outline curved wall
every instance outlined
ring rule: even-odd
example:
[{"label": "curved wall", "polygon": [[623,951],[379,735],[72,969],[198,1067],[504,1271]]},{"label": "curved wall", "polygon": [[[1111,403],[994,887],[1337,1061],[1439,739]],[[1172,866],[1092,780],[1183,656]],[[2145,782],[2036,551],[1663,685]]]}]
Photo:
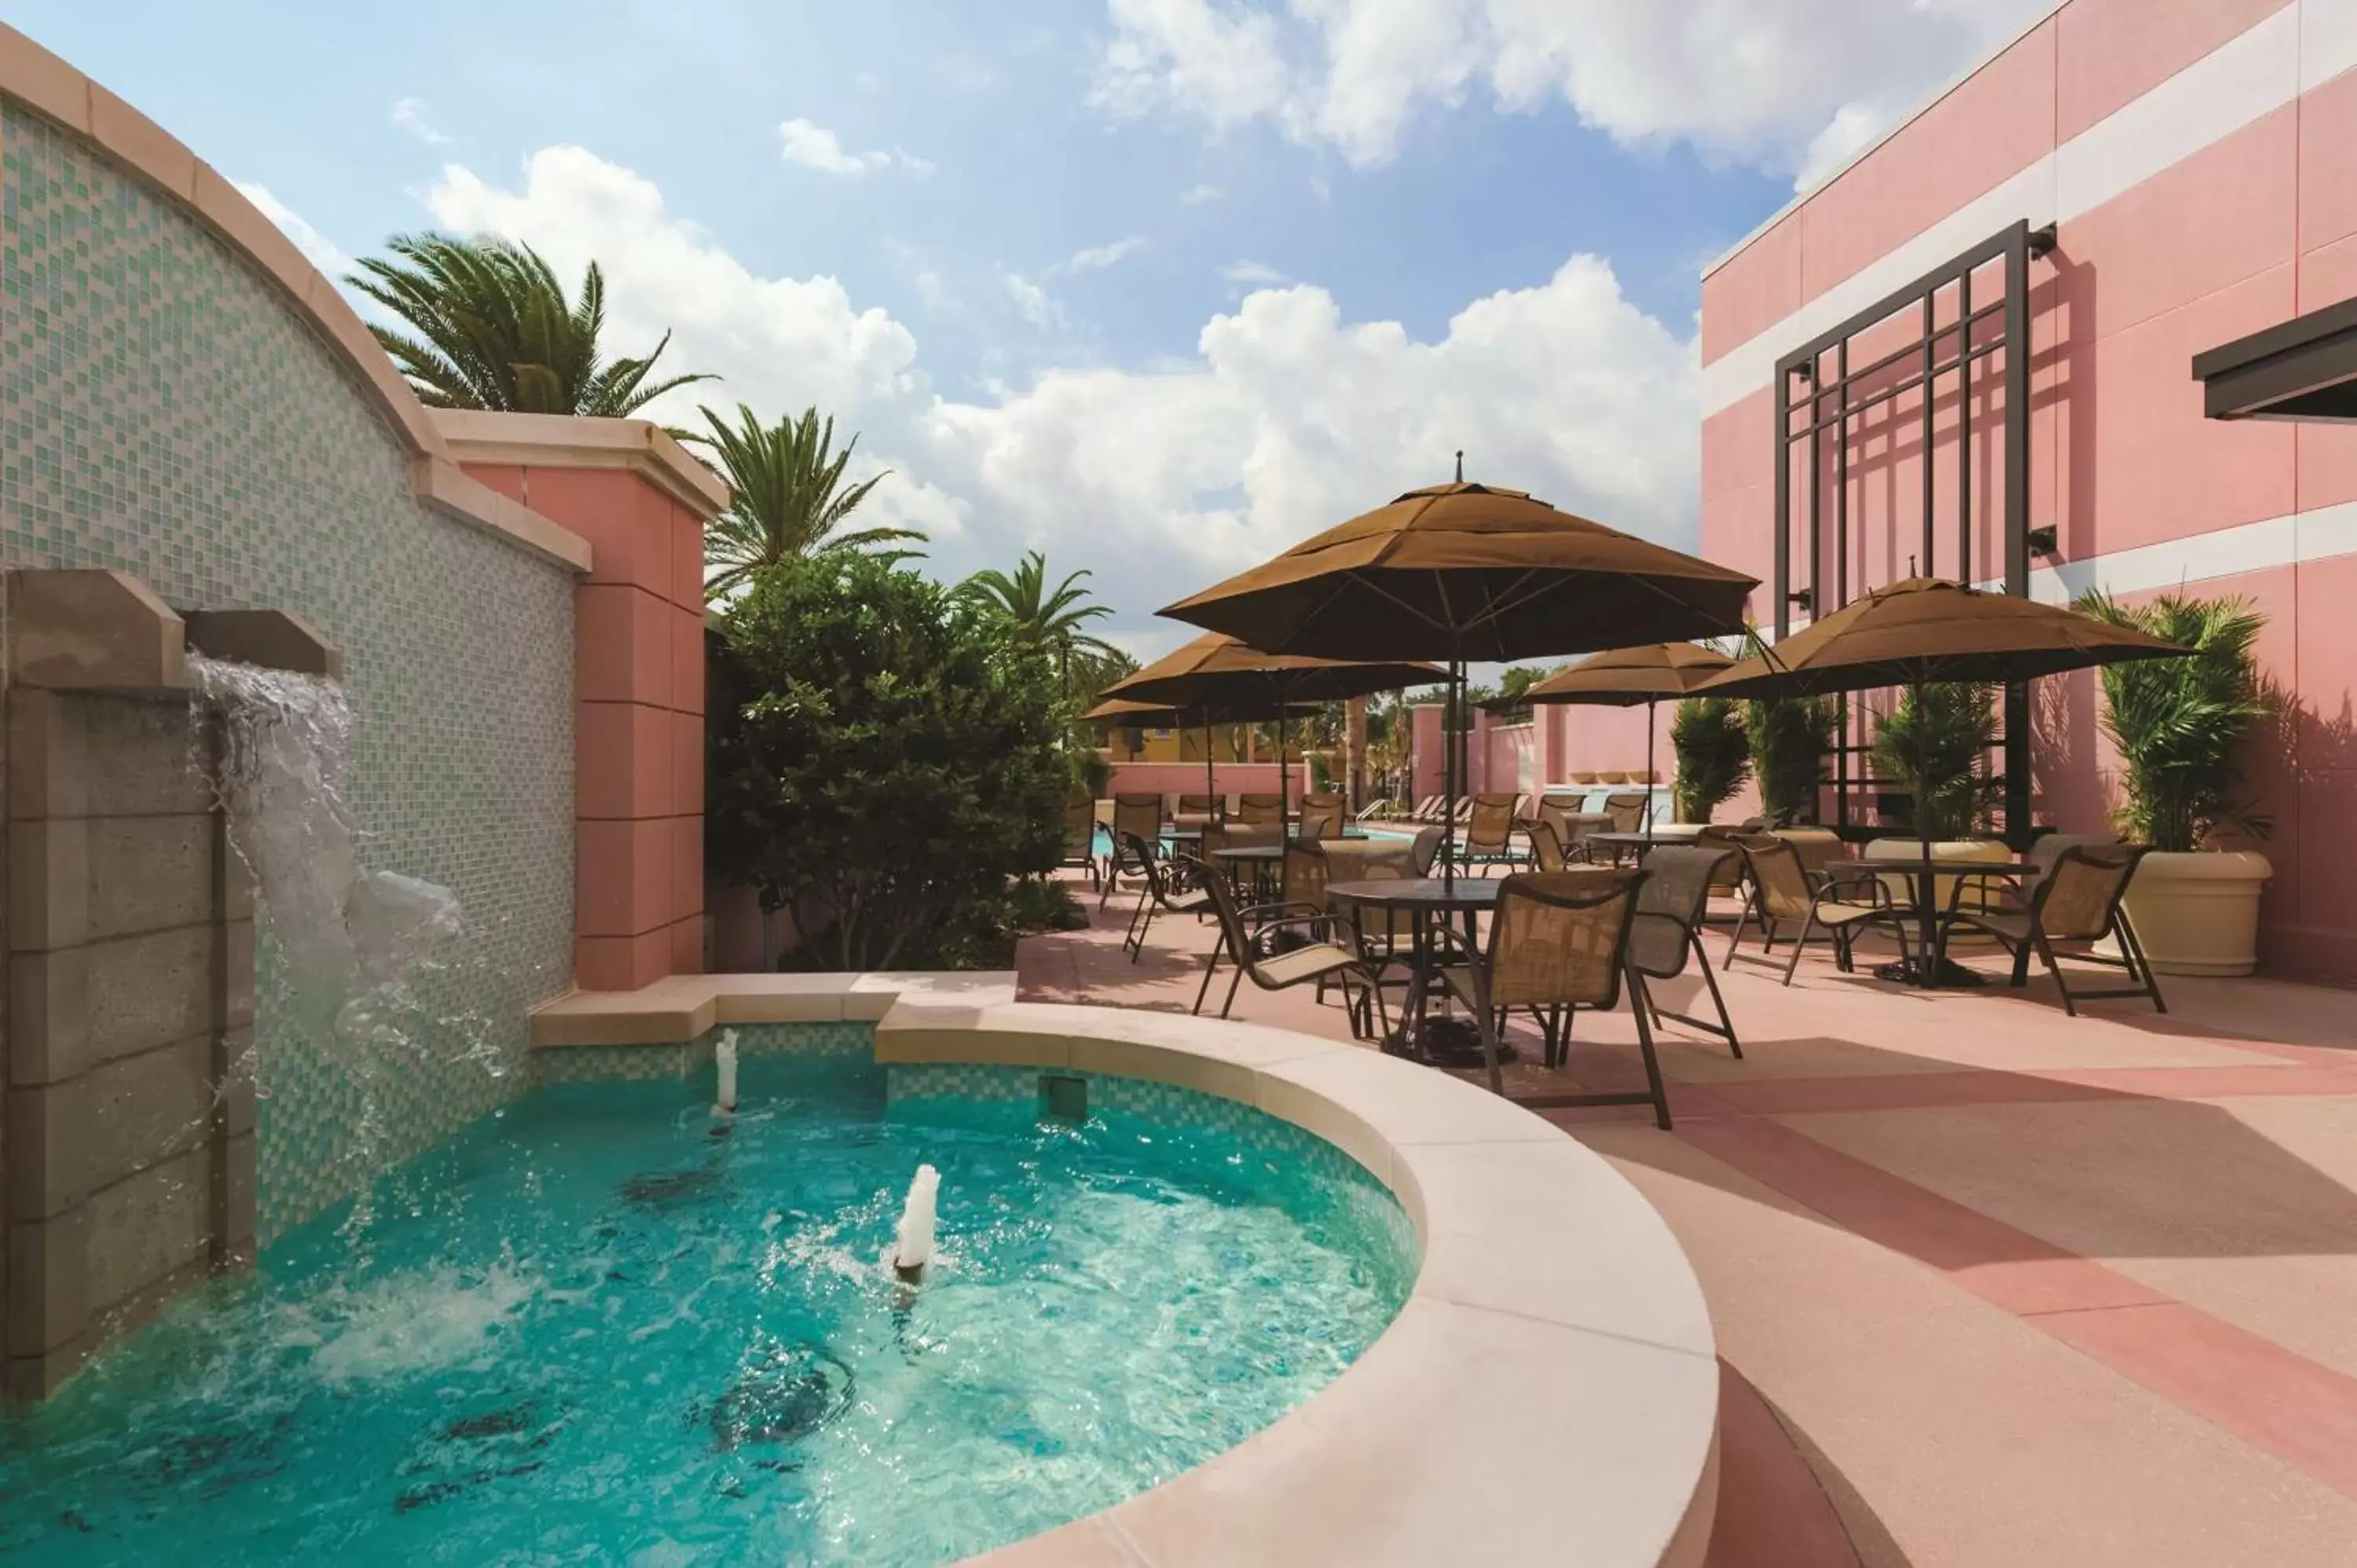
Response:
[{"label": "curved wall", "polygon": [[[0,565],[108,566],[137,574],[177,607],[275,607],[298,613],[342,649],[358,728],[349,788],[371,865],[450,885],[464,902],[471,950],[425,987],[423,1017],[477,1020],[495,1046],[522,1048],[526,1010],[570,983],[574,900],[574,572],[589,555],[580,542],[462,477],[381,356],[349,340],[349,310],[303,303],[317,274],[294,274],[259,242],[240,245],[150,179],[177,157],[194,188],[220,178],[135,115],[13,34],[5,34],[0,153]],[[285,1011],[265,993],[256,1018],[265,1090],[258,1155],[264,1241],[348,1190],[357,1089],[285,1026]],[[387,1084],[380,1110],[391,1154],[425,1146],[499,1101],[508,1086],[478,1068],[427,1063]],[[92,109],[113,103],[117,134],[84,134],[27,107],[27,96],[68,119],[66,77]],[[436,1025],[447,1049],[465,1026]]]}]

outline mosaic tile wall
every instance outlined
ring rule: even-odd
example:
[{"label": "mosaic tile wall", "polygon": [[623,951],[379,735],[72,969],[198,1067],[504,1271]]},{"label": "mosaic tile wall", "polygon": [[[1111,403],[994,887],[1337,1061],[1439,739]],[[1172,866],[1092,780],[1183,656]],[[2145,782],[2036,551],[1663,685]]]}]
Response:
[{"label": "mosaic tile wall", "polygon": [[279,607],[300,614],[343,649],[359,730],[350,785],[369,864],[452,886],[471,929],[467,952],[420,986],[415,1059],[385,1073],[365,1131],[361,1086],[336,1061],[292,1032],[266,987],[261,1000],[260,1222],[265,1242],[349,1190],[375,1160],[401,1158],[446,1136],[521,1087],[525,1010],[569,983],[573,903],[573,581],[568,572],[424,508],[409,495],[405,450],[328,350],[262,277],[179,208],[106,164],[74,136],[11,102],[0,108],[0,564],[117,568],[137,574],[177,607]]},{"label": "mosaic tile wall", "polygon": [[[532,1051],[530,1060],[533,1085],[681,1078],[709,1071],[720,1031],[716,1030],[685,1044],[551,1047]],[[810,1057],[870,1058],[874,1048],[874,1025],[866,1021],[783,1023],[732,1026],[742,1058],[781,1050]]]}]

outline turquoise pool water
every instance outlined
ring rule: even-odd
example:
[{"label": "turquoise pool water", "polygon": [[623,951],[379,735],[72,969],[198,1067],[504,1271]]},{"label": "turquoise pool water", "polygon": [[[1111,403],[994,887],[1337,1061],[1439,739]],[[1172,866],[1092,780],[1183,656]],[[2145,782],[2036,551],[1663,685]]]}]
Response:
[{"label": "turquoise pool water", "polygon": [[[1409,1285],[1396,1205],[1333,1151],[1254,1112],[1157,1089],[1150,1116],[1102,1108],[1120,1086],[1101,1079],[1086,1122],[1043,1120],[1035,1099],[892,1098],[871,1062],[758,1055],[744,1063],[740,1113],[719,1137],[702,1080],[546,1087],[377,1186],[361,1211],[328,1215],[274,1247],[259,1273],[188,1299],[42,1405],[0,1423],[0,1555],[53,1568],[96,1564],[330,1563],[934,1563],[988,1548],[1110,1505],[1232,1446],[1334,1378],[1390,1321]],[[942,1257],[921,1291],[898,1294],[881,1266],[904,1189],[920,1160],[942,1171]]]}]

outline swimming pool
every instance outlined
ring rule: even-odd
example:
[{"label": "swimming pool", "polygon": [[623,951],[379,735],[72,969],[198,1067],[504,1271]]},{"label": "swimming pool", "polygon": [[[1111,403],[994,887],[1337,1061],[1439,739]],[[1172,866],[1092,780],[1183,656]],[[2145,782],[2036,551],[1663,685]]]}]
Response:
[{"label": "swimming pool", "polygon": [[[1333,1379],[1385,1327],[1405,1299],[1415,1265],[1395,1200],[1330,1146],[1254,1110],[1163,1086],[1095,1077],[1085,1121],[1044,1116],[1036,1070],[878,1068],[868,1055],[748,1057],[738,1117],[715,1121],[709,1077],[544,1087],[377,1185],[361,1209],[328,1214],[272,1248],[260,1273],[190,1296],[42,1405],[9,1415],[0,1444],[0,1552],[48,1564],[243,1563],[331,1553],[343,1563],[536,1561],[936,1563],[1033,1533],[1141,1491],[1236,1444]],[[921,1290],[900,1292],[881,1266],[903,1190],[920,1161],[941,1169],[942,1256]]]}]

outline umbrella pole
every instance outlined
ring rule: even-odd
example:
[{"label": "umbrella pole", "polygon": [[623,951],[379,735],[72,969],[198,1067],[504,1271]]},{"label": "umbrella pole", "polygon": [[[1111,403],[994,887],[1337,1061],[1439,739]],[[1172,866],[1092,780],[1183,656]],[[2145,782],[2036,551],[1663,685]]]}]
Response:
[{"label": "umbrella pole", "polygon": [[[1918,773],[1914,784],[1915,799],[1913,808],[1921,861],[1927,868],[1932,861],[1932,842],[1929,837],[1929,779],[1932,758],[1931,732],[1925,703],[1925,682],[1920,679],[1910,682],[1918,737]],[[1926,870],[1916,878],[1918,902],[1921,983],[1926,988],[1935,988],[1940,983],[1940,964],[1934,953],[1933,940],[1936,919],[1937,887],[1935,878]]]},{"label": "umbrella pole", "polygon": [[1657,725],[1656,716],[1657,700],[1649,698],[1647,703],[1648,717],[1648,740],[1645,820],[1645,836],[1649,843],[1653,836],[1655,811],[1654,791],[1656,774],[1656,760],[1655,757]]},{"label": "umbrella pole", "polygon": [[1203,726],[1208,806],[1207,811],[1211,819],[1223,817],[1215,780],[1213,739],[1210,708],[1208,704],[1203,711]]},{"label": "umbrella pole", "polygon": [[1281,707],[1278,722],[1279,738],[1280,830],[1279,843],[1282,847],[1289,836],[1289,789],[1287,756],[1288,748],[1288,730],[1286,711]]},{"label": "umbrella pole", "polygon": [[1445,886],[1453,897],[1457,783],[1458,762],[1458,736],[1454,726],[1461,707],[1461,664],[1453,657],[1449,663],[1448,696],[1444,705],[1444,837],[1442,851]]}]

